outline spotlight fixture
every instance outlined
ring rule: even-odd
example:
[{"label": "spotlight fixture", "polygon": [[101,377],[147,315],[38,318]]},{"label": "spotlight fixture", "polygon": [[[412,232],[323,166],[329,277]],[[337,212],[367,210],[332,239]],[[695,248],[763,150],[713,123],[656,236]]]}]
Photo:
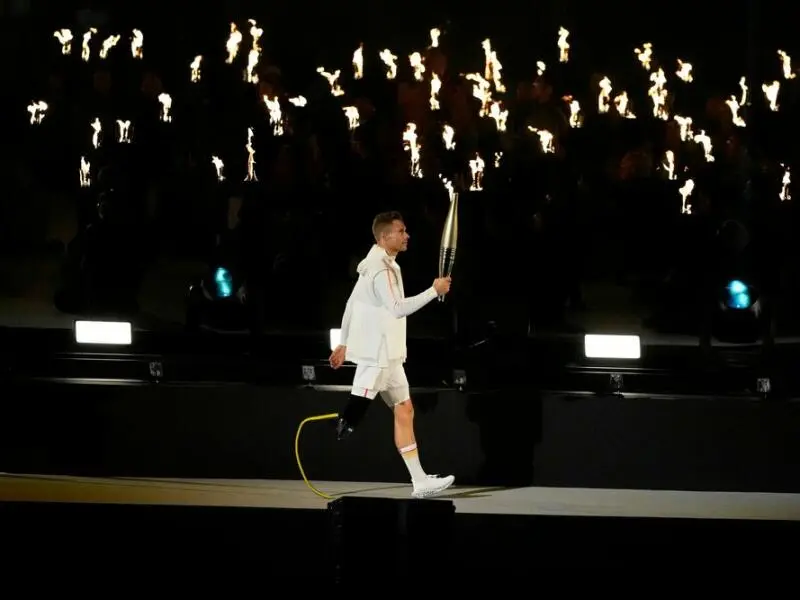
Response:
[{"label": "spotlight fixture", "polygon": [[132,345],[132,324],[128,322],[83,320],[76,320],[74,323],[74,333],[75,341],[79,344],[106,345]]}]

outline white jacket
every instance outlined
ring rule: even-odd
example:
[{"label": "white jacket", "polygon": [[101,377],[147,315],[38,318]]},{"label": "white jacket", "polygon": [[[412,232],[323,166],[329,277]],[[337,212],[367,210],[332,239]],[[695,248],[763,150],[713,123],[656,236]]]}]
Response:
[{"label": "white jacket", "polygon": [[432,286],[420,294],[409,298],[405,297],[401,270],[396,261],[377,245],[373,245],[365,258],[359,263],[357,270],[359,277],[348,300],[342,322],[340,343],[347,347],[346,360],[358,364],[383,367],[389,366],[390,361],[406,360],[406,317],[422,308],[439,295]]}]

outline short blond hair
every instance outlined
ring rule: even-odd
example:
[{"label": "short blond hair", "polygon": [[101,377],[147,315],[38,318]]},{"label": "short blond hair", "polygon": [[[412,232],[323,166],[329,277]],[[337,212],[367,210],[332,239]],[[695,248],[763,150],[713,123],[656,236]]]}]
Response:
[{"label": "short blond hair", "polygon": [[390,211],[386,212],[380,213],[373,218],[372,231],[374,237],[376,241],[380,241],[382,236],[392,225],[396,221],[404,222],[404,220],[401,214],[397,211]]}]

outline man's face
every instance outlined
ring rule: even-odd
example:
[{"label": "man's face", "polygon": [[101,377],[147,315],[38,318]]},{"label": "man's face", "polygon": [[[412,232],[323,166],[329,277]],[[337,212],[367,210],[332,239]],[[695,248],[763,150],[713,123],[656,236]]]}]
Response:
[{"label": "man's face", "polygon": [[383,244],[386,249],[393,253],[398,253],[407,250],[409,237],[405,224],[402,221],[396,220],[392,222],[391,228],[387,230],[383,237]]}]

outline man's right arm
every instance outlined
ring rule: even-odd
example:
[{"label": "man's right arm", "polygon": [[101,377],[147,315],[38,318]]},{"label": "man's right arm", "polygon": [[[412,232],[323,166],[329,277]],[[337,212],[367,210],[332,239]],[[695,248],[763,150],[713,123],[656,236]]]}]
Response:
[{"label": "man's right arm", "polygon": [[353,297],[353,293],[349,296],[342,319],[340,339],[339,345],[343,346],[347,346],[347,342],[349,334],[350,325],[352,317]]},{"label": "man's right arm", "polygon": [[383,306],[396,318],[402,318],[410,315],[424,307],[438,296],[438,294],[433,286],[429,288],[421,293],[411,297],[403,298],[399,292],[394,274],[388,269],[383,269],[374,277],[374,289]]}]

